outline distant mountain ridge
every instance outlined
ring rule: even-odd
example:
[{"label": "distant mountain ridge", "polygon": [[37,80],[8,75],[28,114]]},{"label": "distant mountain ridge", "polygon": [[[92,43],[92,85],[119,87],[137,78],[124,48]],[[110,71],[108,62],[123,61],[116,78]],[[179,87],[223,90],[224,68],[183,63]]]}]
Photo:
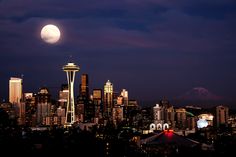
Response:
[{"label": "distant mountain ridge", "polygon": [[224,99],[222,98],[224,97],[219,96],[215,94],[214,94],[207,89],[203,87],[197,87],[193,88],[182,95],[176,98],[182,100],[200,101],[208,101],[206,100],[212,101],[216,101]]},{"label": "distant mountain ridge", "polygon": [[[174,107],[183,107],[187,105],[191,105],[196,106],[203,108],[211,108],[219,105],[223,105],[230,106],[230,108],[236,109],[236,100],[225,97],[215,94],[209,90],[203,87],[195,87],[193,88],[179,96],[175,97],[166,98],[169,102],[170,100],[170,104],[174,105]],[[162,98],[159,99],[146,101],[139,101],[140,105],[143,107],[152,107],[157,103],[159,103]]]},{"label": "distant mountain ridge", "polygon": [[219,96],[211,92],[207,89],[203,87],[195,87],[190,90],[179,96],[174,98],[173,100],[176,104],[177,105],[183,106],[188,105],[194,105],[205,108],[212,107],[218,105],[225,102],[224,98],[221,96]]}]

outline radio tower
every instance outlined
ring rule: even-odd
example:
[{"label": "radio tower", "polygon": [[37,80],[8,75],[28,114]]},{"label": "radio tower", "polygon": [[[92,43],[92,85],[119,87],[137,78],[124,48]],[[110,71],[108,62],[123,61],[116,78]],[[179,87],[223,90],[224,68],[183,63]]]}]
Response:
[{"label": "radio tower", "polygon": [[64,127],[68,127],[72,126],[72,125],[75,121],[75,114],[74,97],[74,86],[75,72],[79,71],[80,70],[79,66],[78,66],[71,62],[70,61],[67,65],[63,66],[63,71],[65,71],[67,75],[68,87],[69,93],[68,91],[67,105],[66,114],[66,118]]}]

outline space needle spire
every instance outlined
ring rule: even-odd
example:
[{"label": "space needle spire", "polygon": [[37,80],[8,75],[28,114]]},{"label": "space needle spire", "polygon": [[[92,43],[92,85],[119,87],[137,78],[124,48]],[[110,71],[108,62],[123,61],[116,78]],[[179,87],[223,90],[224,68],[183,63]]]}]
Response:
[{"label": "space needle spire", "polygon": [[79,71],[80,70],[79,66],[75,65],[75,63],[69,62],[68,64],[63,66],[63,71],[65,71],[67,75],[68,87],[69,92],[68,93],[67,103],[66,114],[65,127],[70,127],[75,121],[75,113],[74,96],[74,86],[75,72]]}]

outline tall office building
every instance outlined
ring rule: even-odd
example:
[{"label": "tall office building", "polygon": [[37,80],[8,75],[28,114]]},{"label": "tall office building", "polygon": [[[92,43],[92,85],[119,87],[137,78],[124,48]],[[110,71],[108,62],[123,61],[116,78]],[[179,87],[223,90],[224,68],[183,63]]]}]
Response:
[{"label": "tall office building", "polygon": [[98,119],[102,117],[101,109],[102,103],[102,89],[94,89],[93,92],[93,103],[95,107],[95,120],[96,118]]},{"label": "tall office building", "polygon": [[129,101],[128,98],[128,91],[126,89],[122,89],[121,94],[122,98],[123,96],[123,101],[125,106],[128,106]]},{"label": "tall office building", "polygon": [[88,74],[82,74],[81,77],[80,92],[80,96],[85,97],[87,99],[89,99],[89,89],[88,85],[89,83],[88,78]]},{"label": "tall office building", "polygon": [[162,99],[160,102],[160,106],[162,106],[163,117],[162,117],[164,121],[164,123],[169,123],[167,124],[173,128],[175,127],[175,113],[173,105],[171,105],[167,99]]},{"label": "tall office building", "polygon": [[[120,96],[121,97],[122,97],[123,104],[123,108],[124,118],[129,118],[127,117],[129,114],[129,110],[128,106],[129,104],[128,95],[128,91],[126,89],[122,89]],[[117,99],[117,105],[118,103],[119,102],[120,103],[119,101],[121,100],[118,101],[118,98]]]},{"label": "tall office building", "polygon": [[80,109],[84,109],[84,114],[80,116],[78,115],[79,117],[83,116],[84,117],[84,121],[88,122],[92,122],[94,117],[94,105],[90,99],[89,92],[89,86],[88,88],[89,83],[88,74],[82,74],[81,77],[80,92],[77,103],[77,107],[79,107],[79,110],[75,109],[78,111],[80,110],[83,111]]},{"label": "tall office building", "polygon": [[61,107],[57,108],[57,116],[60,117],[65,117],[65,109],[60,106]]},{"label": "tall office building", "polygon": [[36,124],[36,113],[37,109],[36,102],[36,94],[30,93],[24,93],[25,107],[25,125],[28,126],[35,126]]},{"label": "tall office building", "polygon": [[113,85],[109,80],[105,83],[104,88],[104,114],[107,116],[111,116],[111,114],[113,106]]},{"label": "tall office building", "polygon": [[227,125],[227,123],[229,116],[229,108],[225,106],[217,106],[216,109],[216,126],[219,127],[221,125]]},{"label": "tall office building", "polygon": [[79,71],[80,70],[79,66],[75,65],[75,64],[70,62],[70,63],[66,64],[68,65],[63,66],[63,71],[65,71],[67,75],[68,87],[69,93],[68,91],[68,96],[66,112],[66,117],[65,126],[71,126],[75,121],[75,113],[74,96],[74,86],[75,72]]},{"label": "tall office building", "polygon": [[118,105],[123,106],[124,104],[124,97],[123,96],[119,96],[118,95],[117,100],[115,105]]},{"label": "tall office building", "polygon": [[62,108],[60,105],[58,109],[57,107],[57,111],[56,111],[58,119],[59,119],[59,124],[64,125],[65,123],[65,117],[66,119],[65,112],[65,108]]},{"label": "tall office building", "polygon": [[186,113],[186,109],[184,108],[179,108],[175,110],[176,114],[176,127],[179,129],[186,129],[186,125],[187,121],[185,120],[187,120]]},{"label": "tall office building", "polygon": [[119,106],[115,106],[114,108],[113,106],[112,113],[112,119],[114,124],[116,124],[122,121],[123,119],[123,107]]},{"label": "tall office building", "polygon": [[41,125],[45,125],[46,123],[46,117],[49,116],[50,116],[51,103],[50,96],[49,92],[47,88],[43,87],[43,89],[42,87],[37,95],[37,101],[36,99],[37,103],[37,124]]},{"label": "tall office building", "polygon": [[120,93],[113,90],[112,97],[113,97],[112,102],[113,105],[117,104],[117,100],[120,95]]},{"label": "tall office building", "polygon": [[186,123],[188,130],[195,130],[196,126],[196,124],[197,118],[194,116],[188,116],[186,117],[187,119],[186,118],[187,124]]},{"label": "tall office building", "polygon": [[153,116],[154,122],[155,124],[159,123],[163,124],[162,113],[163,115],[162,108],[159,104],[155,104],[157,105],[153,107]]},{"label": "tall office building", "polygon": [[63,108],[65,108],[67,103],[69,90],[68,89],[68,85],[66,84],[62,84],[61,86],[61,90],[59,92],[59,98],[58,102],[59,100],[59,105]]},{"label": "tall office building", "polygon": [[25,115],[26,111],[25,106],[26,106],[25,102],[21,101],[21,102],[16,104],[17,109],[17,113],[18,117],[17,119],[18,125],[25,125]]},{"label": "tall office building", "polygon": [[9,81],[9,101],[10,103],[15,104],[20,103],[20,102],[22,98],[22,79],[20,78],[11,77]]},{"label": "tall office building", "polygon": [[76,105],[76,112],[75,110],[77,118],[75,119],[79,122],[84,122],[85,111],[84,107],[84,103],[82,101],[82,104],[79,100],[78,103]]}]

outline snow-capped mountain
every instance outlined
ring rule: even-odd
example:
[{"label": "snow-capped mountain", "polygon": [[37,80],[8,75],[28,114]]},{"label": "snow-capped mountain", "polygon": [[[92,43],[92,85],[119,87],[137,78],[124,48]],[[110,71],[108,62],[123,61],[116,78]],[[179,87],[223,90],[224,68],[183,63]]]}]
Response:
[{"label": "snow-capped mountain", "polygon": [[209,100],[210,101],[215,101],[220,100],[223,98],[220,96],[218,96],[214,94],[207,89],[202,87],[196,87],[194,88],[189,91],[188,91],[182,95],[177,98],[180,99],[184,100],[199,101],[205,101]]}]

